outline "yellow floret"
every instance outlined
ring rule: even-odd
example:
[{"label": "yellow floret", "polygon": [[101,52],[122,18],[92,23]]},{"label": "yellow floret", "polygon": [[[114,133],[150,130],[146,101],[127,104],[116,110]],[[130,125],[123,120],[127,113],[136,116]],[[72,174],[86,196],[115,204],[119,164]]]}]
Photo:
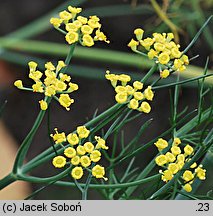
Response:
[{"label": "yellow floret", "polygon": [[82,178],[83,174],[83,170],[82,167],[76,167],[72,169],[71,174],[72,177],[77,180]]},{"label": "yellow floret", "polygon": [[87,156],[83,156],[80,158],[80,162],[83,167],[87,167],[90,166],[91,162],[90,158]]},{"label": "yellow floret", "polygon": [[39,100],[41,110],[47,110],[48,106],[47,102],[43,100],[41,100],[40,102]]},{"label": "yellow floret", "polygon": [[156,157],[155,160],[155,161],[158,166],[162,166],[167,163],[168,163],[167,157],[164,155],[160,155]]},{"label": "yellow floret", "polygon": [[97,150],[95,150],[90,153],[90,157],[91,161],[96,162],[98,162],[101,158],[101,152]]},{"label": "yellow floret", "polygon": [[65,166],[66,164],[66,158],[62,156],[57,156],[53,158],[52,163],[54,166],[54,167],[59,168],[61,168]]},{"label": "yellow floret", "polygon": [[145,98],[148,100],[152,101],[154,96],[154,91],[153,93],[152,88],[153,87],[149,86],[145,89],[144,94]]},{"label": "yellow floret", "polygon": [[108,179],[104,177],[105,173],[105,171],[104,167],[103,167],[99,165],[95,165],[92,169],[92,175],[97,178],[104,178],[102,179],[106,180]]},{"label": "yellow floret", "polygon": [[168,147],[168,142],[165,140],[161,138],[159,138],[157,142],[153,144],[159,149],[157,150],[161,151],[167,147]]},{"label": "yellow floret", "polygon": [[71,31],[67,33],[65,37],[66,41],[70,44],[73,44],[78,41],[78,33]]},{"label": "yellow floret", "polygon": [[160,77],[163,78],[167,78],[170,74],[169,70],[167,69],[164,70],[160,72]]},{"label": "yellow floret", "polygon": [[128,107],[134,110],[136,110],[137,109],[139,105],[138,100],[134,99],[131,99],[128,105]]},{"label": "yellow floret", "polygon": [[116,103],[122,104],[126,102],[127,100],[127,93],[123,92],[119,92],[121,93],[117,93],[115,97],[115,100],[118,102]]},{"label": "yellow floret", "polygon": [[67,141],[72,145],[77,145],[79,143],[79,139],[77,135],[78,134],[70,133],[71,134],[67,135]]},{"label": "yellow floret", "polygon": [[61,94],[59,98],[59,103],[69,111],[70,110],[69,106],[73,103],[74,103],[74,100],[70,98],[68,94]]},{"label": "yellow floret", "polygon": [[69,147],[64,150],[64,155],[68,157],[69,158],[74,158],[72,157],[76,156],[76,151],[73,147]]},{"label": "yellow floret", "polygon": [[23,84],[21,80],[17,80],[14,82],[14,86],[15,86],[20,89],[23,88]]},{"label": "yellow floret", "polygon": [[148,113],[151,111],[151,107],[148,102],[144,101],[143,101],[140,106],[138,110],[141,112]]},{"label": "yellow floret", "polygon": [[79,136],[80,139],[85,138],[87,138],[89,136],[90,132],[85,126],[78,126],[77,128],[77,132]]},{"label": "yellow floret", "polygon": [[88,34],[84,34],[82,38],[82,42],[83,46],[85,46],[90,47],[94,45],[94,41],[92,37]]}]

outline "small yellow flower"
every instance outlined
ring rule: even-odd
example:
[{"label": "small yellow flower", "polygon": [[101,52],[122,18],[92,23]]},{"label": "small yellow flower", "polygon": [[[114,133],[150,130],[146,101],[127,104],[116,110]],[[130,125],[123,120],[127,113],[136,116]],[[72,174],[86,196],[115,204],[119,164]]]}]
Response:
[{"label": "small yellow flower", "polygon": [[164,155],[167,157],[167,161],[169,162],[173,162],[177,159],[176,158],[172,153],[168,152]]},{"label": "small yellow flower", "polygon": [[87,167],[90,166],[91,162],[90,158],[87,156],[83,156],[80,158],[80,162],[83,167]]},{"label": "small yellow flower", "polygon": [[52,163],[54,166],[54,167],[59,168],[61,168],[65,166],[66,164],[66,158],[62,156],[57,156],[53,158]]},{"label": "small yellow flower", "polygon": [[174,155],[178,155],[181,154],[181,149],[177,146],[172,146],[171,151]]},{"label": "small yellow flower", "polygon": [[196,173],[198,178],[201,180],[205,180],[206,178],[206,170],[201,167],[203,166],[199,166],[199,167],[195,169],[195,173]]},{"label": "small yellow flower", "polygon": [[156,157],[155,160],[155,161],[158,166],[162,166],[167,163],[168,163],[167,157],[164,155],[160,155]]},{"label": "small yellow flower", "polygon": [[127,88],[124,86],[116,86],[115,91],[117,93],[127,93]]},{"label": "small yellow flower", "polygon": [[133,83],[133,87],[137,90],[141,90],[143,87],[143,83],[139,82],[140,81],[136,81]]},{"label": "small yellow flower", "polygon": [[90,17],[90,19],[88,21],[88,25],[94,29],[96,28],[100,28],[101,26],[101,24],[99,23],[100,22]]},{"label": "small yellow flower", "polygon": [[73,178],[77,180],[82,178],[83,174],[83,170],[82,167],[76,167],[72,169],[71,174]]},{"label": "small yellow flower", "polygon": [[72,19],[72,14],[65,10],[59,13],[60,18],[65,22],[63,23],[68,23],[69,20]]},{"label": "small yellow flower", "polygon": [[78,126],[77,128],[77,132],[79,136],[80,139],[85,138],[87,138],[89,136],[90,132],[85,126]]},{"label": "small yellow flower", "polygon": [[184,147],[184,151],[186,155],[191,155],[192,154],[194,150],[193,147],[189,146],[191,145],[187,145]]},{"label": "small yellow flower", "polygon": [[176,174],[179,170],[179,166],[175,163],[170,163],[168,166],[168,170],[169,170],[174,174]]},{"label": "small yellow flower", "polygon": [[82,25],[82,23],[80,21],[76,20],[72,23],[79,29],[80,29]]},{"label": "small yellow flower", "polygon": [[51,86],[47,86],[45,90],[45,95],[49,97],[50,97],[56,94],[56,90],[54,85],[49,85]]},{"label": "small yellow flower", "polygon": [[165,45],[163,43],[157,42],[155,44],[154,42],[154,47],[156,51],[161,52],[159,51],[164,51],[165,47]]},{"label": "small yellow flower", "polygon": [[97,141],[96,149],[100,149],[101,148],[106,150],[110,147],[106,146],[106,141],[102,138],[98,136],[95,136],[95,140]]},{"label": "small yellow flower", "polygon": [[58,28],[59,26],[60,28],[61,23],[62,25],[63,20],[58,18],[52,18],[51,17],[50,22],[53,26]]},{"label": "small yellow flower", "polygon": [[88,34],[84,34],[82,38],[83,42],[81,43],[85,46],[90,47],[94,45],[94,41],[92,37]]},{"label": "small yellow flower", "polygon": [[109,39],[108,41],[106,35],[98,29],[97,31],[96,29],[94,40],[103,41],[107,43],[110,43]]},{"label": "small yellow flower", "polygon": [[65,27],[65,29],[69,32],[77,32],[78,31],[78,27],[73,23],[67,23]]},{"label": "small yellow flower", "polygon": [[150,46],[152,46],[154,42],[154,40],[153,39],[148,37],[149,38],[143,39],[145,40],[140,40],[140,44],[147,50],[150,50]]},{"label": "small yellow flower", "polygon": [[191,192],[192,190],[192,186],[188,183],[184,185],[183,188],[186,192]]},{"label": "small yellow flower", "polygon": [[71,92],[78,90],[78,88],[79,88],[77,84],[73,83],[70,82],[69,85],[68,91]]},{"label": "small yellow flower", "polygon": [[31,72],[35,71],[37,67],[37,63],[33,61],[29,61],[31,62],[28,62],[28,64],[30,71]]},{"label": "small yellow flower", "polygon": [[39,100],[41,110],[47,110],[48,106],[47,102],[43,100],[41,100],[40,102]]},{"label": "small yellow flower", "polygon": [[184,162],[185,161],[185,157],[184,154],[180,154],[177,156],[177,160],[180,161]]},{"label": "small yellow flower", "polygon": [[167,78],[170,74],[169,70],[166,69],[160,72],[160,77],[163,78]]},{"label": "small yellow flower", "polygon": [[183,173],[183,179],[187,182],[188,182],[194,179],[194,175],[191,171],[187,170]]},{"label": "small yellow flower", "polygon": [[99,150],[95,150],[91,152],[90,157],[91,161],[96,162],[98,162],[101,158],[101,152]]},{"label": "small yellow flower", "polygon": [[64,150],[64,155],[68,157],[69,158],[74,158],[72,157],[76,156],[76,151],[73,147],[69,147]]},{"label": "small yellow flower", "polygon": [[184,162],[182,161],[178,161],[177,164],[179,168],[180,171],[183,167],[184,166]]},{"label": "small yellow flower", "polygon": [[54,71],[55,70],[55,66],[50,62],[48,62],[45,64],[45,68],[50,71]]},{"label": "small yellow flower", "polygon": [[139,46],[139,42],[134,40],[135,39],[130,39],[132,40],[128,43],[128,47],[129,47],[133,50],[131,51],[136,51],[137,49],[138,44]]},{"label": "small yellow flower", "polygon": [[190,168],[194,168],[197,167],[197,163],[195,161],[190,167]]},{"label": "small yellow flower", "polygon": [[[61,60],[59,61],[58,62],[56,69],[57,72],[61,70],[62,68],[66,67],[66,63],[65,65],[64,61]],[[63,75],[68,76],[66,74]],[[64,79],[63,81],[65,81]],[[67,80],[66,79],[66,81],[67,81]],[[69,80],[68,79],[68,81],[69,81]]]},{"label": "small yellow flower", "polygon": [[128,105],[128,107],[134,110],[136,110],[137,109],[139,105],[138,100],[134,99],[131,99]]},{"label": "small yellow flower", "polygon": [[158,53],[158,51],[157,53],[154,49],[150,49],[148,53],[147,52],[149,59],[154,59],[152,58],[157,57]]},{"label": "small yellow flower", "polygon": [[125,93],[119,92],[121,93],[117,93],[115,97],[115,100],[118,102],[116,103],[122,104],[126,102],[127,100],[127,93],[123,92]]},{"label": "small yellow flower", "polygon": [[34,92],[38,92],[43,93],[44,91],[43,87],[42,82],[38,81],[36,83],[32,85],[32,88]]},{"label": "small yellow flower", "polygon": [[132,79],[131,78],[130,76],[125,74],[121,74],[120,76],[119,74],[119,79],[122,83],[122,86],[126,86],[127,82],[128,82]]},{"label": "small yellow flower", "polygon": [[114,74],[110,74],[110,72],[111,71],[107,70],[105,76],[105,77],[108,81],[109,79],[111,83],[114,88],[116,87],[118,79],[119,79],[119,76]]},{"label": "small yellow flower", "polygon": [[134,30],[134,34],[136,35],[137,40],[141,40],[143,36],[144,30],[140,28],[138,28]]},{"label": "small yellow flower", "polygon": [[78,155],[74,156],[71,160],[71,164],[77,166],[80,162],[80,157]]},{"label": "small yellow flower", "polygon": [[143,93],[139,92],[134,92],[134,94],[133,94],[135,99],[137,100],[141,100],[145,98],[144,97]]},{"label": "small yellow flower", "polygon": [[161,138],[159,138],[157,142],[153,144],[159,149],[157,150],[161,151],[167,147],[168,147],[168,142],[165,140]]},{"label": "small yellow flower", "polygon": [[17,80],[14,82],[14,86],[15,86],[20,89],[24,88],[23,87],[23,84],[21,80]]},{"label": "small yellow flower", "polygon": [[71,77],[66,74],[59,73],[61,74],[59,74],[60,80],[61,81],[65,82],[65,81],[69,82],[71,79]]},{"label": "small yellow flower", "polygon": [[79,20],[83,25],[87,23],[88,19],[87,18],[82,16],[78,16],[77,18],[78,22]]},{"label": "small yellow flower", "polygon": [[72,145],[77,145],[79,143],[79,139],[77,135],[78,134],[71,133],[67,135],[67,141]]},{"label": "small yellow flower", "polygon": [[29,78],[34,79],[32,80],[37,81],[42,77],[42,73],[41,72],[37,70],[38,71],[33,71],[29,73]]},{"label": "small yellow flower", "polygon": [[185,66],[184,66],[182,61],[179,59],[175,59],[174,62],[174,69],[181,72],[185,70]]},{"label": "small yellow flower", "polygon": [[67,86],[68,85],[63,82],[64,81],[59,80],[56,80],[55,87],[56,91],[62,92],[62,91],[66,90]]},{"label": "small yellow flower", "polygon": [[158,60],[160,64],[166,65],[170,60],[170,58],[168,54],[164,52],[162,53],[158,56]]},{"label": "small yellow flower", "polygon": [[179,146],[177,145],[181,144],[181,142],[180,138],[175,137],[173,141],[173,145]]},{"label": "small yellow flower", "polygon": [[82,25],[81,27],[81,31],[83,34],[87,34],[88,35],[92,34],[93,30],[93,28],[92,28],[88,25]]},{"label": "small yellow flower", "polygon": [[75,17],[77,13],[78,15],[82,10],[82,8],[78,8],[70,6],[68,6],[68,10],[72,13],[73,17]]},{"label": "small yellow flower", "polygon": [[183,55],[180,59],[183,63],[184,62],[185,65],[188,65],[189,64],[189,60],[187,55]]},{"label": "small yellow flower", "polygon": [[154,91],[153,93],[152,88],[153,87],[149,86],[145,89],[144,94],[145,98],[148,100],[152,101],[154,96]]},{"label": "small yellow flower", "polygon": [[171,56],[174,58],[180,58],[181,54],[182,54],[177,47],[175,47],[171,49]]},{"label": "small yellow flower", "polygon": [[143,101],[140,106],[138,110],[141,112],[148,113],[151,111],[151,107],[148,102],[144,101]]},{"label": "small yellow flower", "polygon": [[135,91],[133,87],[129,85],[124,86],[126,87],[127,93],[129,95],[133,95]]},{"label": "small yellow flower", "polygon": [[65,37],[66,41],[70,44],[73,44],[78,41],[78,33],[74,32],[75,31],[71,31],[67,33]]},{"label": "small yellow flower", "polygon": [[86,152],[91,153],[94,149],[94,145],[90,142],[86,142],[84,145],[84,150],[85,148]]},{"label": "small yellow flower", "polygon": [[108,179],[104,177],[105,173],[105,171],[104,167],[103,167],[99,165],[95,165],[92,169],[92,175],[97,178],[104,178],[102,179],[106,180]]},{"label": "small yellow flower", "polygon": [[59,103],[69,111],[70,110],[69,106],[73,103],[74,103],[74,100],[70,98],[68,94],[61,94],[59,98]]},{"label": "small yellow flower", "polygon": [[166,170],[163,172],[162,173],[161,179],[165,182],[166,182],[170,181],[173,177],[173,175],[171,171],[170,170]]},{"label": "small yellow flower", "polygon": [[84,147],[85,146],[80,145],[75,149],[77,150],[77,154],[80,155],[85,155],[86,151]]},{"label": "small yellow flower", "polygon": [[56,133],[53,135],[54,134],[49,135],[52,137],[56,144],[65,142],[66,140],[66,136],[64,132],[60,133],[59,134],[56,127],[55,129]]}]

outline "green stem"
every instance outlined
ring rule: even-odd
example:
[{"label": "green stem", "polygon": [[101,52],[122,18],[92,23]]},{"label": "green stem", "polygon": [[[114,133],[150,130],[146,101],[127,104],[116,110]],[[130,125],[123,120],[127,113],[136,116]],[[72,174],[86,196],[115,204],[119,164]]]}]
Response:
[{"label": "green stem", "polygon": [[9,174],[2,179],[0,181],[0,190],[2,190],[4,188],[17,180],[17,177],[13,174],[11,173]]},{"label": "green stem", "polygon": [[[159,179],[160,175],[161,174],[158,174],[142,179],[131,182],[118,184],[89,184],[89,188],[100,189],[107,189],[124,188],[132,187],[138,185],[139,185],[150,182],[154,180]],[[37,183],[49,183],[49,179],[43,180],[43,178],[29,176],[25,176],[20,179],[28,182]],[[63,186],[67,187],[66,186],[74,187],[76,186],[75,183],[72,182],[58,181],[54,184],[56,185]],[[81,183],[79,184],[81,187],[85,187],[87,185],[82,183]]]}]

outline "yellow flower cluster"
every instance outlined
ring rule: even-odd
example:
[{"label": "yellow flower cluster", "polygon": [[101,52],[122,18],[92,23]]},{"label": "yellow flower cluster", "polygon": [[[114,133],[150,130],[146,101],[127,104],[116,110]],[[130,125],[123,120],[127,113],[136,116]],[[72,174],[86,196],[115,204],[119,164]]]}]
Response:
[{"label": "yellow flower cluster", "polygon": [[[183,71],[187,68],[184,66],[189,64],[189,60],[187,55],[185,55],[179,50],[180,46],[181,45],[177,44],[173,41],[174,37],[173,33],[161,33],[163,34],[157,33],[153,33],[153,37],[149,37],[142,39],[143,37],[144,30],[143,30],[139,28],[135,29],[134,33],[136,37],[136,40],[132,39],[129,43],[128,45],[132,50],[136,52],[141,48],[138,47],[142,47],[145,49],[149,59],[154,59],[155,62],[161,65],[160,69],[160,74],[161,78],[165,78],[169,76],[171,72],[178,71]],[[165,68],[162,70],[161,68]]]},{"label": "yellow flower cluster", "polygon": [[91,16],[88,18],[81,16],[77,15],[82,11],[82,8],[77,8],[70,6],[68,6],[67,10],[61,11],[59,14],[59,18],[52,18],[51,17],[50,22],[55,28],[59,28],[63,24],[66,31],[65,34],[66,34],[65,38],[68,44],[73,44],[77,42],[84,46],[90,47],[94,45],[95,41],[103,41],[107,43],[109,43],[106,36],[101,30],[101,26],[100,19],[96,16]]},{"label": "yellow flower cluster", "polygon": [[[20,80],[15,81],[14,84],[17,88],[24,90],[29,90],[35,92],[42,93],[46,96],[44,100],[39,101],[41,110],[46,110],[48,107],[47,101],[47,97],[52,97],[57,100],[62,106],[66,108],[66,110],[70,110],[70,105],[75,102],[73,101],[75,100],[71,99],[68,93],[70,93],[77,90],[78,89],[78,85],[74,83],[70,82],[71,78],[69,75],[60,72],[62,68],[66,67],[65,63],[62,61],[58,61],[58,63],[56,67],[50,62],[45,63],[45,69],[47,69],[43,72],[37,70],[37,66],[38,66],[36,62],[31,61],[28,63],[29,67],[29,78],[33,80],[35,82],[34,83],[31,88],[27,88],[23,87],[22,81]],[[56,96],[56,94],[59,94],[59,97]]]},{"label": "yellow flower cluster", "polygon": [[[183,148],[183,153],[179,145],[181,144],[181,140],[178,138],[174,138],[172,146],[169,152],[168,150],[166,154],[161,154],[155,158],[155,161],[157,165],[165,168],[165,170],[164,171],[160,170],[161,175],[162,173],[161,179],[165,182],[167,182],[171,180],[174,176],[177,173],[182,169],[185,163],[191,160],[191,155],[193,155],[194,151],[193,147],[188,144]],[[192,188],[191,184],[192,184],[195,178],[197,177],[201,180],[205,180],[205,176],[206,170],[202,168],[202,165],[197,166],[197,162],[195,162],[190,166],[190,170],[185,170],[182,176],[183,183],[184,185],[183,187],[185,191],[190,192],[191,192]],[[160,152],[164,149],[168,147],[168,143],[165,139],[159,138],[157,142],[153,144],[158,148]],[[194,172],[190,171],[194,169]]]},{"label": "yellow flower cluster", "polygon": [[107,181],[107,178],[103,176],[105,175],[105,171],[104,167],[94,163],[101,161],[101,149],[107,150],[108,148],[104,139],[98,136],[94,136],[94,142],[88,141],[84,141],[89,137],[90,131],[84,126],[78,126],[76,132],[77,133],[70,133],[67,135],[63,132],[59,133],[57,129],[55,129],[55,134],[50,134],[56,144],[61,144],[61,145],[69,143],[69,146],[64,147],[64,156],[57,156],[53,158],[52,163],[56,168],[61,168],[66,165],[70,166],[70,165],[74,166],[71,172],[71,176],[75,179],[81,179],[84,173],[84,169],[90,169],[92,174],[96,178],[102,178]]},{"label": "yellow flower cluster", "polygon": [[154,93],[151,86],[149,86],[142,92],[144,93],[141,92],[143,88],[143,83],[139,81],[135,81],[132,86],[127,83],[131,81],[131,77],[125,74],[115,75],[117,74],[112,74],[108,71],[106,71],[106,76],[105,74],[106,79],[110,81],[115,90],[116,94],[115,99],[117,103],[121,104],[128,103],[128,107],[131,109],[140,111],[141,112],[148,113],[151,111],[151,107],[147,101],[144,100],[152,101],[154,96]]}]

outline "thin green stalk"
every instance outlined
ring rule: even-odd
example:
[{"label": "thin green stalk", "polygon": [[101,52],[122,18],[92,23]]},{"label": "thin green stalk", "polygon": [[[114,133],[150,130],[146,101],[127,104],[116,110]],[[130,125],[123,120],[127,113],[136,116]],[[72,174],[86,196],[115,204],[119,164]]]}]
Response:
[{"label": "thin green stalk", "polygon": [[[172,121],[172,125],[176,125],[177,111],[178,102],[179,94],[179,85],[177,85],[175,86],[174,97],[173,112]],[[173,137],[176,137],[176,127],[174,127],[173,130]],[[177,83],[179,80],[179,74],[177,77]]]},{"label": "thin green stalk", "polygon": [[0,180],[0,190],[1,190],[17,180],[17,176],[12,173],[9,174]]},{"label": "thin green stalk", "polygon": [[[133,186],[144,184],[150,182],[154,180],[159,179],[160,175],[161,174],[158,174],[142,179],[131,182],[118,184],[89,184],[89,188],[100,189],[111,189],[122,188],[135,187]],[[43,180],[43,178],[29,176],[25,176],[25,177],[21,179],[21,180],[33,183],[47,183],[50,181],[48,180]],[[75,183],[62,181],[58,181],[54,184],[56,185],[63,186],[67,186],[74,187],[76,186]],[[86,184],[81,183],[79,184],[81,187],[85,187]]]}]

